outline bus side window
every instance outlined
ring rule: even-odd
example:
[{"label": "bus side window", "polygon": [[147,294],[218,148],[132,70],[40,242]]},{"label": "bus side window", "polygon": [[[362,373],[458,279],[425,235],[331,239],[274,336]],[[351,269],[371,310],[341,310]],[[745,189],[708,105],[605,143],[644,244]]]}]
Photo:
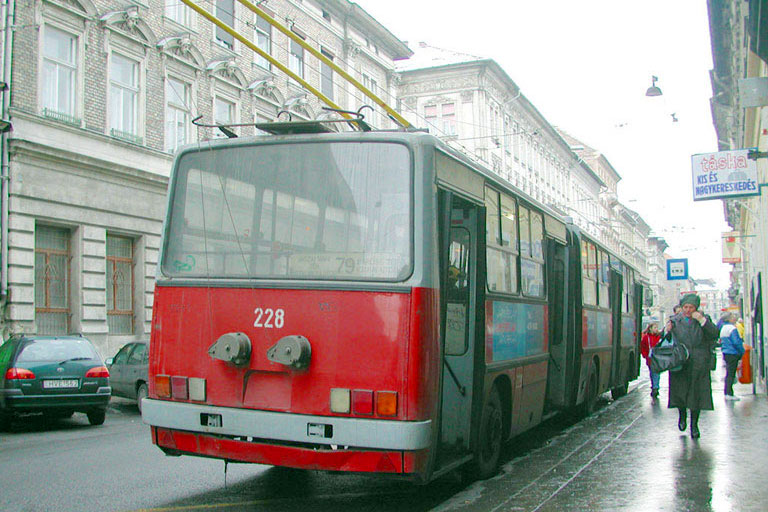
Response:
[{"label": "bus side window", "polygon": [[609,287],[610,277],[609,262],[607,254],[603,251],[598,251],[599,261],[599,276],[598,293],[599,307],[610,308]]},{"label": "bus side window", "polygon": [[589,305],[597,305],[596,288],[596,270],[597,266],[596,259],[596,254],[594,245],[583,239],[581,243],[582,255],[582,291],[584,304]]},{"label": "bus side window", "polygon": [[518,243],[516,215],[516,202],[514,198],[502,194],[487,186],[485,192],[486,220],[486,251],[487,273],[487,287],[490,292],[513,294],[517,293],[518,281],[517,277]]},{"label": "bus side window", "polygon": [[446,311],[445,350],[446,355],[460,355],[465,353],[467,349],[467,328],[469,296],[470,234],[466,228],[454,227],[451,231],[451,241],[449,249],[449,261],[446,296],[447,300]]},{"label": "bus side window", "polygon": [[[521,259],[521,279],[523,294],[530,297],[541,297],[545,296],[544,277],[543,234],[543,219],[542,214],[535,212],[520,207],[520,224],[521,240],[525,237],[524,233],[529,233],[528,237],[527,250],[522,252]],[[529,225],[523,225],[526,220]]]}]

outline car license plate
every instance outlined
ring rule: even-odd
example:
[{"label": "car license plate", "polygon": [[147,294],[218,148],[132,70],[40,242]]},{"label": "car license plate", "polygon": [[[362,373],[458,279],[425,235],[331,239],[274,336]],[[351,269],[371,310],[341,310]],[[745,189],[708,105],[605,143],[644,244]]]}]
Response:
[{"label": "car license plate", "polygon": [[43,388],[47,389],[68,388],[77,388],[79,385],[79,381],[76,379],[61,379],[57,380],[43,380]]}]

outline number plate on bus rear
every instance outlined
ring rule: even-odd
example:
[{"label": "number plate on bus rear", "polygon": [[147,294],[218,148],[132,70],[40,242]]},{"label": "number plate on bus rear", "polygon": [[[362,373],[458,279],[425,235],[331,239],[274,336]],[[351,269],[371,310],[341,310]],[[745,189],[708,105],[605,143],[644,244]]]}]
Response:
[{"label": "number plate on bus rear", "polygon": [[333,438],[333,426],[329,424],[307,423],[307,435],[310,437],[314,437]]},{"label": "number plate on bus rear", "polygon": [[61,379],[57,380],[43,380],[42,384],[43,388],[48,389],[71,388],[77,388],[79,385],[79,381],[76,379]]},{"label": "number plate on bus rear", "polygon": [[201,412],[200,417],[201,425],[205,427],[222,427],[223,423],[222,421],[222,417],[220,414],[202,413]]}]

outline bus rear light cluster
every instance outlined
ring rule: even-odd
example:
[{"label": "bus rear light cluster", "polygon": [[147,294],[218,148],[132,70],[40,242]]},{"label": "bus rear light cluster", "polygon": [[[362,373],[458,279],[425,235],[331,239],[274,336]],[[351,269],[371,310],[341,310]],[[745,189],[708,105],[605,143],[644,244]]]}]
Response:
[{"label": "bus rear light cluster", "polygon": [[181,376],[155,375],[155,392],[159,398],[172,398],[180,400],[190,400],[200,402],[206,401],[206,380],[202,378],[189,378]]},{"label": "bus rear light cluster", "polygon": [[332,388],[330,392],[330,406],[331,412],[341,414],[350,414],[372,416],[375,411],[376,416],[395,416],[397,413],[397,393],[392,391],[351,390],[344,388]]},{"label": "bus rear light cluster", "polygon": [[189,394],[188,381],[187,377],[173,376],[171,378],[171,393],[172,397],[181,400],[189,400]]}]

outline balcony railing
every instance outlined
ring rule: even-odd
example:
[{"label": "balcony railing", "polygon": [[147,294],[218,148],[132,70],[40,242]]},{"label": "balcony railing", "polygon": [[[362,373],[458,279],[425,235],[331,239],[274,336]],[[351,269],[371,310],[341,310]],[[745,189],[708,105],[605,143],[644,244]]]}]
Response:
[{"label": "balcony railing", "polygon": [[143,145],[143,138],[132,133],[119,130],[113,128],[109,130],[111,136],[131,143],[139,145]]},{"label": "balcony railing", "polygon": [[42,108],[42,115],[47,118],[70,125],[75,126],[81,126],[81,121],[80,119],[68,114],[47,108]]}]

